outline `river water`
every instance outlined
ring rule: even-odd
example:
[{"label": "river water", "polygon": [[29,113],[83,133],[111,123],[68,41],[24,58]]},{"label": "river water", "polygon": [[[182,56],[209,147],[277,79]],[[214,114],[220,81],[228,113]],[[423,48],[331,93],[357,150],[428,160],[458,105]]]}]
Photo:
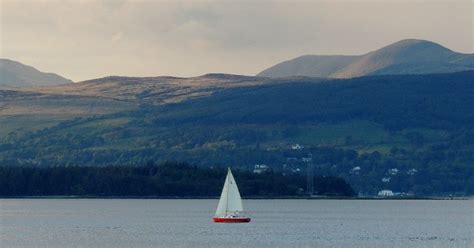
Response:
[{"label": "river water", "polygon": [[210,221],[218,200],[81,199],[0,199],[0,247],[192,247],[372,247],[474,247],[474,200],[287,200],[244,200],[244,206],[253,220],[249,224],[217,224]]}]

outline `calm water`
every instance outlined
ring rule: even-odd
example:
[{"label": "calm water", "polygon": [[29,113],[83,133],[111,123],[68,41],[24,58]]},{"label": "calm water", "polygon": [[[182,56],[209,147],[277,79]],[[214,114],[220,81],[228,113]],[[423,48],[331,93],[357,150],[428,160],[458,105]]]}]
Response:
[{"label": "calm water", "polygon": [[0,247],[182,247],[431,247],[474,247],[474,201],[403,201],[337,200],[245,200],[244,205],[253,218],[250,224],[216,224],[211,222],[213,211],[217,204],[217,200],[117,200],[83,199],[58,200],[46,199],[0,200]]}]

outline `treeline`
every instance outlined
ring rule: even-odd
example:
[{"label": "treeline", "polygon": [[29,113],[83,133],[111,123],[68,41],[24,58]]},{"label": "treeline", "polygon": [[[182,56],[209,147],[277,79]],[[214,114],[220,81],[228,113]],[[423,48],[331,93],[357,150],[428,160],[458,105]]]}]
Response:
[{"label": "treeline", "polygon": [[[144,166],[133,167],[129,166],[83,167],[0,167],[0,196],[6,197],[25,196],[83,196],[106,197],[218,197],[221,191],[226,173],[225,168],[201,168],[184,163],[168,162],[158,165],[150,163]],[[301,196],[305,194],[306,181],[305,177],[296,175],[285,176],[280,173],[269,172],[262,174],[255,174],[248,171],[235,170],[234,175],[238,182],[241,193],[244,197]],[[339,177],[322,177],[316,176],[314,188],[318,194],[329,196],[355,196],[352,187]]]}]

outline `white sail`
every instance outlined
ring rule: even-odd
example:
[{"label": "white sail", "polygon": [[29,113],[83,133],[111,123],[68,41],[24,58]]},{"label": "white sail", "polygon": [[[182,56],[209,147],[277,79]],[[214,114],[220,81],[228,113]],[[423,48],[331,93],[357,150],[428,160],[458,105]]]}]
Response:
[{"label": "white sail", "polygon": [[235,215],[243,211],[243,207],[241,197],[237,185],[233,176],[231,172],[230,168],[229,168],[223,189],[221,195],[215,215],[218,216],[225,216],[231,214]]}]

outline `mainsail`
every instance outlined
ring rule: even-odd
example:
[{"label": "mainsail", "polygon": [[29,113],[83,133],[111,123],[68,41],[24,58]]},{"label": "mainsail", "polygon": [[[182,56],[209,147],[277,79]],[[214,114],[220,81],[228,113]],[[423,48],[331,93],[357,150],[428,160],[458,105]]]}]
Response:
[{"label": "mainsail", "polygon": [[223,189],[220,198],[217,209],[215,215],[218,216],[235,215],[243,211],[243,207],[241,197],[237,185],[230,169],[229,168]]}]

